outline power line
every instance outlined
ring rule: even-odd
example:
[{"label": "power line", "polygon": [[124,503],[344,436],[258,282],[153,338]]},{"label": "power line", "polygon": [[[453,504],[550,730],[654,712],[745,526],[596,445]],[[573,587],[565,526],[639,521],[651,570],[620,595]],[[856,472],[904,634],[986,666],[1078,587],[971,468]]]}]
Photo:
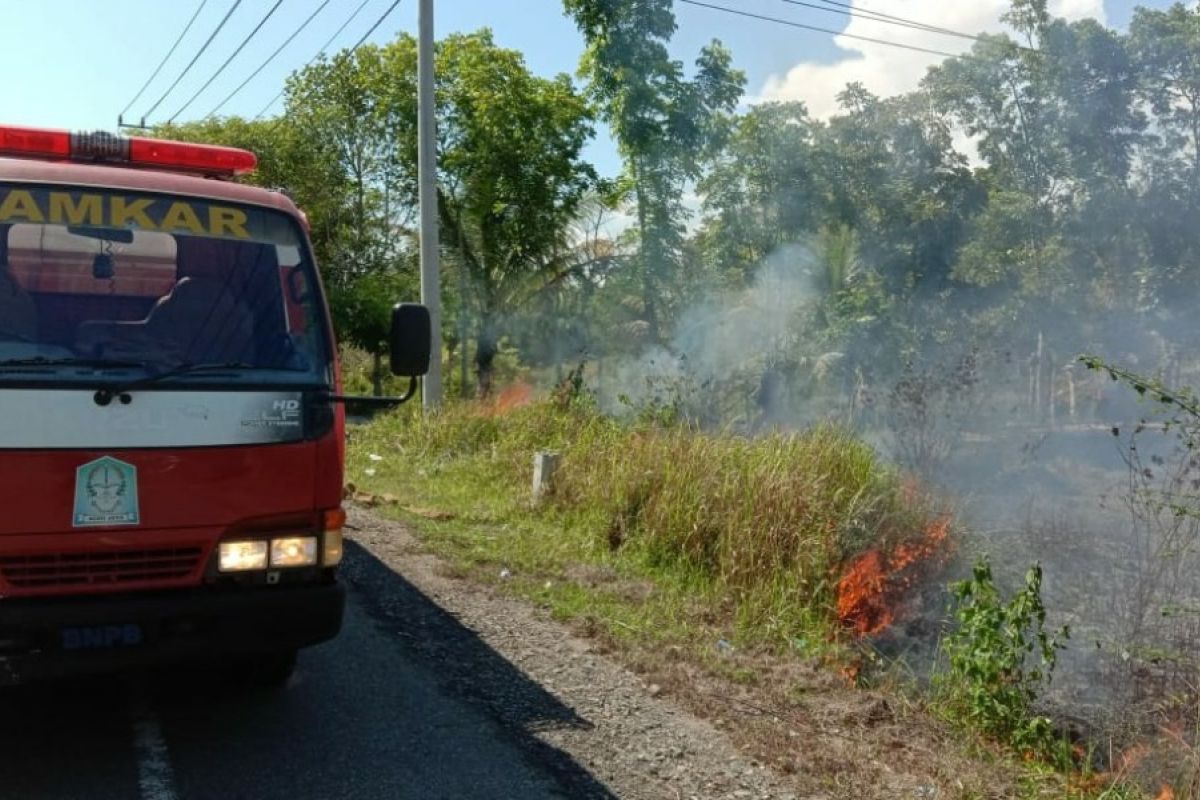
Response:
[{"label": "power line", "polygon": [[951,29],[934,26],[885,14],[873,12],[866,9],[859,9],[849,4],[824,0],[828,4],[820,5],[802,0],[780,0],[790,5],[807,8],[827,13],[906,28],[976,41],[981,41],[980,37]]},{"label": "power line", "polygon": [[846,33],[830,29],[818,27],[780,18],[768,16],[695,0],[679,0],[679,2],[748,18],[756,19],[795,28],[801,29],[903,49],[951,58],[969,57],[961,54],[955,54],[944,51],[896,42],[888,40]]},{"label": "power line", "polygon": [[235,96],[268,65],[273,61],[275,57],[295,39],[329,3],[331,0],[324,0],[284,42],[252,73],[206,116],[212,117]]},{"label": "power line", "polygon": [[274,4],[234,51],[216,71],[178,111],[167,120],[168,124],[172,123],[192,104],[224,70],[231,62],[256,35],[263,26],[281,5],[284,0],[277,0]]},{"label": "power line", "polygon": [[176,87],[183,78],[190,70],[216,37],[243,0],[235,0],[232,6],[189,63],[158,101],[142,115],[142,121],[150,116]]},{"label": "power line", "polygon": [[201,0],[198,7],[162,60],[133,98],[120,113],[118,118],[119,123],[130,109],[159,74],[165,65],[174,53],[206,5],[207,0]]},{"label": "power line", "polygon": [[[860,18],[946,35],[977,42],[993,43],[996,41],[954,29],[932,25],[900,16],[858,7],[839,0],[822,0],[826,5],[844,9],[843,11],[821,8],[820,10],[832,11]],[[800,0],[781,0],[787,3],[811,8],[815,6]],[[1009,44],[1014,48],[1033,52],[1038,51],[1014,42]]]},{"label": "power line", "polygon": [[402,0],[394,0],[384,13],[358,41],[351,50],[352,53],[360,47],[366,40],[385,20],[399,4]]},{"label": "power line", "polygon": [[[364,43],[395,9],[400,4],[401,0],[394,0],[391,4],[361,38],[349,50],[351,55]],[[263,115],[282,95],[284,90],[282,89],[259,114],[254,118],[257,119]],[[306,64],[306,68],[321,55],[320,51],[315,57]],[[355,15],[363,7],[361,6],[355,11]],[[331,37],[330,41],[338,35],[335,32],[335,37]],[[346,24],[350,24],[348,19]],[[329,46],[327,41],[326,46]],[[341,29],[337,32],[340,33]]]},{"label": "power line", "polygon": [[[304,69],[312,65],[328,48],[332,43],[358,15],[370,0],[363,0],[350,16],[334,33],[322,46],[318,51],[305,65]],[[260,119],[280,98],[284,94],[285,88],[281,88],[277,95],[254,117],[255,120]]]},{"label": "power line", "polygon": [[[848,10],[852,15],[856,14],[868,15],[875,18],[891,20],[936,32],[951,34],[971,38],[978,38],[962,32],[931,25],[907,18],[856,6],[839,0],[821,0],[827,5]],[[784,0],[785,3],[791,0]]]}]

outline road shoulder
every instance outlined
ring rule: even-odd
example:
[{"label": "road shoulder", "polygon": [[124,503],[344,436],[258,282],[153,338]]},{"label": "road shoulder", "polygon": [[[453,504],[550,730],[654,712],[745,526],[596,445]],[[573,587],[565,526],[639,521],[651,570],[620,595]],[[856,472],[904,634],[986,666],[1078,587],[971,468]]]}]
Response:
[{"label": "road shoulder", "polygon": [[[367,510],[352,508],[349,519],[349,538],[415,587],[573,713],[573,720],[557,714],[545,719],[530,713],[529,699],[510,695],[501,687],[489,688],[487,676],[477,674],[476,665],[444,658],[441,663],[444,679],[487,708],[504,726],[520,727],[552,750],[566,753],[620,798],[796,798],[803,796],[788,778],[741,754],[723,732],[658,695],[657,688],[600,652],[595,641],[580,636],[539,609],[487,586],[453,577],[440,559],[426,552],[412,532],[401,523],[385,520]],[[422,638],[418,621],[408,630],[404,620],[394,620],[398,635],[410,637],[409,644],[437,660],[439,643]],[[363,580],[352,573],[347,580]]]}]

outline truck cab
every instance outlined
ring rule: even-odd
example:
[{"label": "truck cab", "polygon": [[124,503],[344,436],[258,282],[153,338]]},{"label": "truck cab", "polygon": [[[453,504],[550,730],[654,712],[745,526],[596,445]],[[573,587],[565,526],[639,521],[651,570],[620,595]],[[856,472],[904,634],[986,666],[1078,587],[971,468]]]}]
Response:
[{"label": "truck cab", "polygon": [[[285,194],[236,182],[257,163],[248,151],[157,140],[0,126],[0,508],[0,683],[163,661],[208,658],[240,666],[248,676],[279,682],[289,675],[298,649],[334,638],[340,628],[344,599],[336,574],[343,552],[344,409],[332,324],[302,214]],[[397,307],[392,366],[415,380],[429,362],[428,318],[420,307]]]}]

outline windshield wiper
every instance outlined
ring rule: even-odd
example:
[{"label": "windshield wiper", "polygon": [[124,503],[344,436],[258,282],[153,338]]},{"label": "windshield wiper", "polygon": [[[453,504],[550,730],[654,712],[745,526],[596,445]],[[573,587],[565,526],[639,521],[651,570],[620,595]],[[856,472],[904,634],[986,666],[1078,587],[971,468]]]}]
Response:
[{"label": "windshield wiper", "polygon": [[0,360],[0,367],[23,367],[27,366],[42,367],[65,366],[77,366],[102,369],[107,368],[122,368],[145,367],[147,362],[140,361],[69,357],[61,358],[50,358],[41,356],[5,359]]},{"label": "windshield wiper", "polygon": [[122,385],[100,387],[97,391],[94,400],[99,405],[108,405],[115,398],[120,398],[122,405],[129,402],[128,393],[171,378],[189,374],[204,373],[217,373],[238,370],[309,372],[305,369],[256,365],[238,361],[195,363],[182,363],[162,371]]}]

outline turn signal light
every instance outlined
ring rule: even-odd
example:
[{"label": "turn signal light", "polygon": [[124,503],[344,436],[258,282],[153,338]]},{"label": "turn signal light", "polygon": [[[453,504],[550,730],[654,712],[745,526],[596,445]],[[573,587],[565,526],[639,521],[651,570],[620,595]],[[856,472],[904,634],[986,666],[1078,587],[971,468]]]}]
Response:
[{"label": "turn signal light", "polygon": [[323,526],[323,541],[322,564],[327,567],[337,566],[342,560],[344,553],[343,530],[346,519],[345,511],[340,508],[326,511],[324,515]]}]

